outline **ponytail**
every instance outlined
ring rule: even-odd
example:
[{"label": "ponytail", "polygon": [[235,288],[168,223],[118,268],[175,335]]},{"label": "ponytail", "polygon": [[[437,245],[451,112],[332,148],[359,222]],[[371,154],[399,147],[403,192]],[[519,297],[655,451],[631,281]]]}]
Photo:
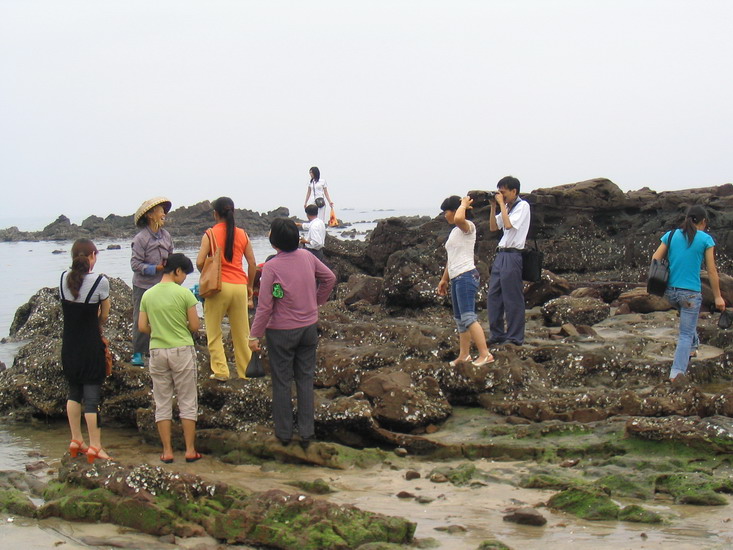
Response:
[{"label": "ponytail", "polygon": [[217,213],[220,219],[224,219],[226,226],[226,236],[224,250],[225,259],[229,262],[231,262],[233,257],[233,251],[235,232],[234,204],[231,198],[227,197],[220,197],[213,202],[212,206]]},{"label": "ponytail", "polygon": [[91,268],[91,256],[97,252],[97,249],[91,240],[83,238],[75,241],[71,249],[72,263],[66,279],[66,284],[75,300],[78,298],[84,278],[89,272]]},{"label": "ponytail", "polygon": [[706,210],[701,205],[694,205],[689,208],[687,212],[681,228],[688,242],[688,247],[691,246],[697,232],[697,226],[701,221],[709,219],[708,218]]}]

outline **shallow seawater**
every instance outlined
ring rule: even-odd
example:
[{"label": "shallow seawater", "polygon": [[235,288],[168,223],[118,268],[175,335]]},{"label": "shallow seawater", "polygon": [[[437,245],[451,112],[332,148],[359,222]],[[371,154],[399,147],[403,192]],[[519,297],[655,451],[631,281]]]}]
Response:
[{"label": "shallow seawater", "polygon": [[[270,463],[264,466],[225,464],[210,456],[194,464],[185,464],[179,451],[176,463],[165,467],[257,491],[277,488],[291,492],[299,492],[288,481],[324,479],[336,492],[323,497],[336,504],[352,504],[366,510],[405,517],[417,523],[416,538],[435,538],[443,549],[474,549],[485,539],[496,538],[516,549],[541,550],[574,548],[603,550],[631,548],[720,549],[733,547],[733,509],[730,505],[722,507],[677,506],[665,503],[644,503],[649,507],[672,519],[669,525],[656,526],[617,522],[588,522],[543,508],[543,504],[554,492],[517,488],[506,481],[526,469],[527,463],[481,459],[474,462],[478,469],[492,476],[490,481],[475,487],[456,487],[448,483],[438,484],[428,480],[427,475],[432,469],[449,463],[417,460],[406,463],[383,464],[367,469],[336,470],[314,467]],[[27,456],[29,452],[40,452],[53,471],[68,445],[67,427],[64,423],[40,424],[33,426],[0,427],[0,469],[23,469],[25,463],[41,459]],[[112,456],[126,463],[147,462],[158,466],[159,447],[143,443],[137,431],[127,429],[104,429],[103,442]],[[521,526],[503,521],[503,511],[512,506],[536,506],[549,521],[545,527]],[[400,499],[395,496],[401,491],[435,499],[427,505],[412,499]],[[32,521],[26,530],[29,542],[44,536]],[[103,536],[120,536],[120,528],[108,524],[101,529]],[[417,470],[422,477],[407,482],[404,477],[405,467]],[[459,525],[466,531],[452,534],[439,529]],[[64,532],[64,522],[56,521],[55,532]],[[70,524],[75,533],[86,532],[79,524]],[[0,537],[9,527],[1,525]],[[144,536],[138,546],[147,547]]]}]

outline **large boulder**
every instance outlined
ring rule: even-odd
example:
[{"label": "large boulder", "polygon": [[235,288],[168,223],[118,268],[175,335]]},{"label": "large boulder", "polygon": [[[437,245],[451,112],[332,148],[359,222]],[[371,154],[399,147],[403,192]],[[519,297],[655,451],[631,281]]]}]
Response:
[{"label": "large boulder", "polygon": [[619,308],[619,312],[624,313],[632,312],[639,313],[650,313],[656,311],[666,311],[672,309],[670,302],[663,297],[647,293],[646,288],[639,287],[622,293],[618,298]]},{"label": "large boulder", "polygon": [[610,306],[604,302],[600,300],[592,298],[575,298],[568,296],[563,296],[558,298],[551,300],[543,306],[542,311],[546,324],[550,326],[560,326],[564,324],[569,323],[576,325],[593,325],[607,318],[610,313]]},{"label": "large boulder", "polygon": [[378,373],[372,373],[365,375],[359,388],[370,400],[374,406],[373,415],[383,426],[400,431],[410,431],[429,424],[442,422],[452,413],[452,407],[443,394],[436,380],[431,377],[425,377],[415,383],[408,373],[398,370],[384,369]]},{"label": "large boulder", "polygon": [[444,266],[436,262],[435,258],[416,248],[409,248],[392,253],[384,270],[384,295],[387,305],[411,308],[433,305],[440,302],[436,290]]}]

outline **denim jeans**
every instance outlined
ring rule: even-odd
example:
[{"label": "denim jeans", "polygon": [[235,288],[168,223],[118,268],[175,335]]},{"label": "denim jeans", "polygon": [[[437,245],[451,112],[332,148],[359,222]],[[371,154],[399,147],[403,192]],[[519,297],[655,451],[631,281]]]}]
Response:
[{"label": "denim jeans", "polygon": [[451,294],[454,317],[459,333],[467,332],[469,326],[478,320],[475,310],[475,300],[480,280],[479,274],[477,269],[472,269],[457,276],[450,280],[451,290]]},{"label": "denim jeans", "polygon": [[670,375],[671,380],[679,374],[686,374],[691,351],[697,348],[698,342],[696,329],[702,301],[702,296],[701,292],[673,287],[668,287],[664,296],[680,313],[680,325],[678,339]]}]

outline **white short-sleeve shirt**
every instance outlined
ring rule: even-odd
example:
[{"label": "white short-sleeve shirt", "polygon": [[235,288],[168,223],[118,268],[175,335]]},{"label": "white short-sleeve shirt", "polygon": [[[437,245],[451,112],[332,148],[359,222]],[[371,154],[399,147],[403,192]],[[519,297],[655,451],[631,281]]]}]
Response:
[{"label": "white short-sleeve shirt", "polygon": [[498,245],[501,248],[509,248],[524,249],[530,224],[530,208],[529,203],[518,198],[508,215],[512,228],[508,229],[504,229],[504,225],[501,213],[496,215],[496,222],[499,228],[505,230]]},{"label": "white short-sleeve shirt", "polygon": [[469,231],[464,233],[458,226],[454,227],[449,236],[445,246],[448,258],[447,265],[449,278],[452,279],[457,276],[468,271],[475,269],[474,256],[474,251],[476,239],[476,232],[475,225],[470,221],[466,221],[469,226]]}]

